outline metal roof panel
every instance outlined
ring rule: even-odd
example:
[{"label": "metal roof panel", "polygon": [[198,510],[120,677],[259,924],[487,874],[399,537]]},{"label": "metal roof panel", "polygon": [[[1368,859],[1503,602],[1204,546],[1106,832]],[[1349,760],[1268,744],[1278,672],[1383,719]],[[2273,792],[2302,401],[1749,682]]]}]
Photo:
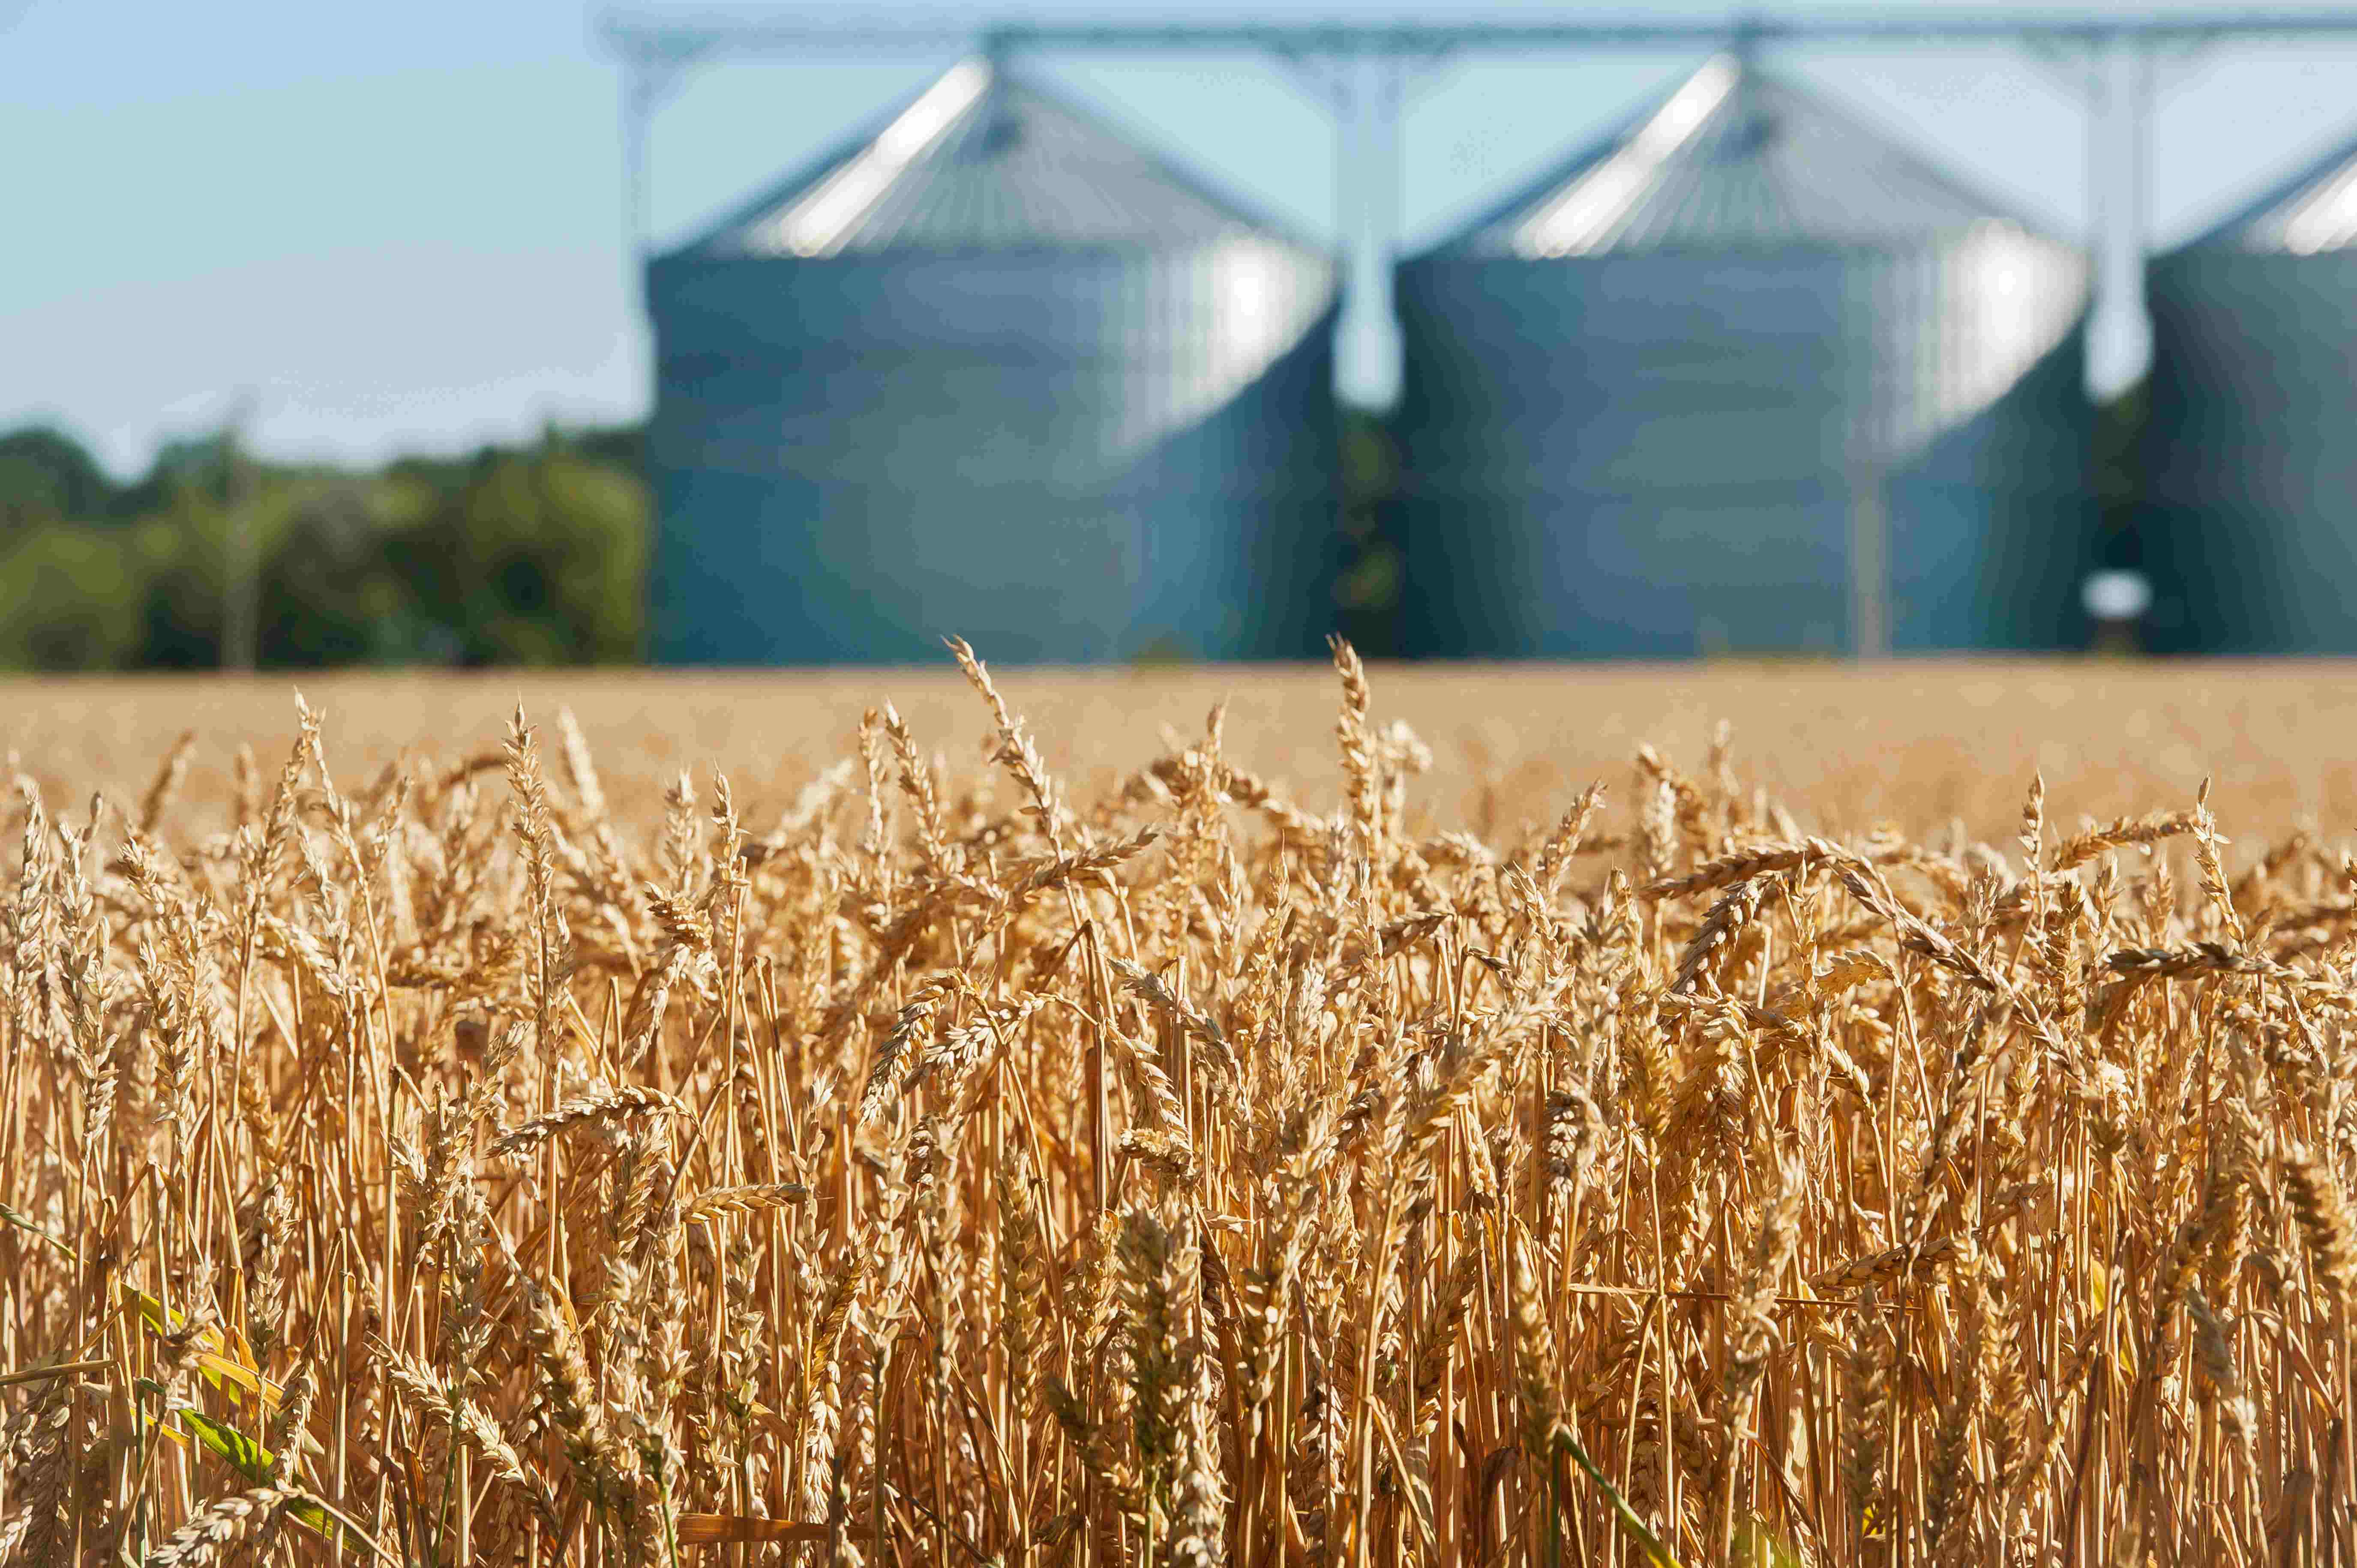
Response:
[{"label": "metal roof panel", "polygon": [[2184,245],[2181,250],[2212,250],[2299,255],[2357,248],[2357,138],[2343,141],[2232,216]]},{"label": "metal roof panel", "polygon": [[1666,95],[1600,142],[1567,160],[1435,249],[1433,254],[1511,256],[1534,260],[1679,249],[1902,245],[1995,222],[2033,232],[2036,227],[1875,128],[1732,53],[1716,56]]},{"label": "metal roof panel", "polygon": [[1090,112],[985,56],[961,60],[881,124],[737,211],[683,250],[705,256],[824,257],[849,254],[1078,249],[1154,250],[1187,248],[1249,236],[1321,254],[1324,251],[1127,136]]}]

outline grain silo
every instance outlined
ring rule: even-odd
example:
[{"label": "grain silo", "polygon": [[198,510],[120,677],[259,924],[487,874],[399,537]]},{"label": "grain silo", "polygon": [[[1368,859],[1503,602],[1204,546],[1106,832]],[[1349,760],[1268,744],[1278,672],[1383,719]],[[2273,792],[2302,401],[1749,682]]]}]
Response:
[{"label": "grain silo", "polygon": [[650,448],[659,517],[651,585],[652,649],[659,660],[696,663],[889,662],[939,659],[941,636],[960,633],[995,660],[1279,657],[1314,653],[1330,615],[1336,446],[1330,394],[1336,269],[1329,258],[992,59],[961,62],[881,124],[650,266],[659,383]]},{"label": "grain silo", "polygon": [[2139,521],[2143,563],[2156,592],[2146,639],[2155,651],[2357,653],[2357,142],[2349,142],[2201,238],[2150,262],[2147,280],[2154,347],[2145,449],[2147,505]]},{"label": "grain silo", "polygon": [[1406,562],[1404,635],[1423,653],[1480,656],[1684,656],[1700,652],[2061,647],[2075,640],[2086,542],[2088,416],[2082,387],[2088,271],[2081,255],[1801,89],[1722,55],[1594,148],[1561,166],[1397,273],[1406,376],[1399,420],[1407,487],[1399,525]]}]

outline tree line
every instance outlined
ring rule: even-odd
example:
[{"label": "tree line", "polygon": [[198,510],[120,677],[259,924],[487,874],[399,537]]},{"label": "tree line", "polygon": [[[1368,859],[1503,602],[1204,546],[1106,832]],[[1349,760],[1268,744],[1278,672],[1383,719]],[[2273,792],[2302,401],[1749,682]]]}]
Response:
[{"label": "tree line", "polygon": [[630,661],[640,656],[649,512],[638,429],[547,430],[538,441],[452,458],[404,457],[371,470],[262,461],[226,431],[165,446],[145,475],[120,484],[75,440],[53,427],[28,427],[0,435],[0,667],[48,671],[385,665],[585,664]]}]

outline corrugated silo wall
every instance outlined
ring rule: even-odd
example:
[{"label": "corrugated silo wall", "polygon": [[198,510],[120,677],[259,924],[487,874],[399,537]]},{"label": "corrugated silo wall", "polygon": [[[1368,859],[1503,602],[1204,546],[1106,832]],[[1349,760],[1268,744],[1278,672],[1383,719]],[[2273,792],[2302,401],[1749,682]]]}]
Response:
[{"label": "corrugated silo wall", "polygon": [[1688,656],[1713,652],[1836,652],[1851,644],[1851,553],[1858,486],[1879,484],[1893,650],[2059,649],[2084,644],[2076,591],[2092,557],[2083,338],[2075,330],[1994,403],[1905,463],[1878,467],[1856,460],[1878,401],[1919,391],[1887,385],[1910,323],[1855,318],[1860,254],[1799,250],[1723,255],[1657,254],[1541,262],[1431,257],[1403,264],[1398,288],[1407,371],[1399,421],[1406,482],[1400,528],[1406,564],[1404,635],[1413,652],[1470,657]]},{"label": "corrugated silo wall", "polygon": [[811,260],[665,258],[650,274],[660,387],[651,446],[660,517],[651,582],[655,656],[671,663],[931,662],[952,631],[999,662],[1090,662],[1161,653],[1217,659],[1291,654],[1302,639],[1287,616],[1236,589],[1236,560],[1293,537],[1308,487],[1331,491],[1335,459],[1323,338],[1307,338],[1227,403],[1171,433],[1170,406],[1204,371],[1189,360],[1184,301],[1202,293],[1164,258],[1064,253]]},{"label": "corrugated silo wall", "polygon": [[1775,256],[1664,254],[1544,262],[1429,256],[1403,264],[1397,290],[1406,358],[1400,429],[1406,491],[1400,527],[1405,561],[1403,638],[1416,653],[1478,657],[1681,657],[1717,650],[1834,651],[1847,639],[1847,507],[1842,334],[1844,280],[1839,260],[1821,252]]},{"label": "corrugated silo wall", "polygon": [[1162,443],[1131,469],[1121,488],[1122,501],[1150,519],[1146,575],[1129,650],[1132,656],[1291,660],[1319,656],[1333,618],[1341,549],[1336,524],[1340,485],[1339,419],[1333,397],[1335,310],[1329,310],[1296,345],[1217,412]]},{"label": "corrugated silo wall", "polygon": [[2155,651],[2223,654],[2344,654],[2357,652],[2357,252],[2335,250],[2304,257],[2201,247],[2154,259],[2147,280],[2155,343],[2146,441],[2147,502],[2138,520],[2144,564],[2156,589],[2147,642]]},{"label": "corrugated silo wall", "polygon": [[1986,411],[1941,435],[1921,459],[1889,477],[1887,499],[1892,647],[1895,651],[1982,650],[2052,651],[2086,647],[2090,631],[2079,597],[2082,583],[2095,565],[2096,522],[2093,492],[2093,413],[2085,392],[2085,324],[2084,319]]}]

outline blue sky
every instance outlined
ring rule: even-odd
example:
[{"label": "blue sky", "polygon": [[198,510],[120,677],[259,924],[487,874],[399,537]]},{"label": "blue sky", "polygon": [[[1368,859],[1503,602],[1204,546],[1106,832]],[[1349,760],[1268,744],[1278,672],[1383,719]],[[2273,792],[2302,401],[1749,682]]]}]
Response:
[{"label": "blue sky", "polygon": [[[62,423],[124,474],[144,466],[159,440],[210,427],[250,394],[255,442],[272,454],[366,460],[401,450],[453,451],[565,423],[636,417],[647,403],[647,341],[623,241],[617,76],[579,0],[414,0],[399,6],[234,0],[197,6],[115,0],[0,0],[0,427],[37,418]],[[2086,222],[2085,135],[2076,104],[2029,55],[2005,49],[1901,53],[1828,49],[1770,58],[2067,234]],[[1405,124],[1403,218],[1411,248],[1593,133],[1695,62],[1671,54],[1468,59],[1422,83]],[[2156,150],[2155,242],[2182,239],[2323,147],[2357,134],[2357,43],[2229,47],[2166,67]],[[653,144],[655,226],[673,238],[922,83],[948,57],[871,54],[705,68],[657,118]],[[1276,66],[1246,56],[1153,60],[1054,56],[1032,68],[1313,231],[1330,229],[1333,150],[1327,120]],[[1254,15],[1307,19],[1399,16],[1402,7],[1341,0],[1261,0]],[[929,6],[924,19],[1147,14],[1143,6]],[[1491,14],[1724,14],[1723,5],[1489,5]],[[2133,329],[2111,322],[2097,345],[2114,375],[2136,353]],[[801,12],[909,20],[909,6],[876,5]],[[1236,9],[1166,0],[1154,15],[1218,16]]]}]

